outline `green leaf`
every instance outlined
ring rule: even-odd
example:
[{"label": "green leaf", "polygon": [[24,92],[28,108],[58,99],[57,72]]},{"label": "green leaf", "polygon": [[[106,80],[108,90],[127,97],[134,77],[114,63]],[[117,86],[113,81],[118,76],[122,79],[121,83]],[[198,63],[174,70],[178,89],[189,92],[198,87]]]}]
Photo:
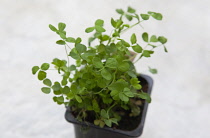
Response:
[{"label": "green leaf", "polygon": [[137,11],[129,6],[127,10],[127,12],[131,13],[135,13]]},{"label": "green leaf", "polygon": [[95,26],[96,31],[101,33],[106,31],[104,28],[98,25]]},{"label": "green leaf", "polygon": [[74,65],[72,65],[69,67],[70,71],[76,70],[76,66]]},{"label": "green leaf", "polygon": [[139,83],[141,82],[137,79],[139,78],[132,78],[130,81],[131,85],[136,89],[141,89],[142,87]]},{"label": "green leaf", "polygon": [[51,89],[47,87],[42,87],[41,90],[43,93],[48,94],[51,92]]},{"label": "green leaf", "polygon": [[142,54],[142,56],[146,57],[150,57],[151,55],[152,53],[153,55],[154,51],[146,50],[144,50]]},{"label": "green leaf", "polygon": [[97,68],[102,68],[103,67],[103,63],[102,63],[100,58],[96,57],[94,57],[92,61],[94,66]]},{"label": "green leaf", "polygon": [[58,98],[57,96],[57,101],[63,103],[64,101],[64,97],[63,96],[59,96]]},{"label": "green leaf", "polygon": [[130,22],[133,18],[133,16],[129,15],[130,14],[126,14],[125,16]]},{"label": "green leaf", "polygon": [[124,94],[128,97],[134,97],[134,93],[132,92],[131,91],[129,88],[124,88]]},{"label": "green leaf", "polygon": [[85,45],[79,43],[75,45],[76,50],[77,50],[79,54],[80,52],[80,54],[85,52],[87,48],[86,47]]},{"label": "green leaf", "polygon": [[43,82],[43,84],[44,84],[50,87],[52,84],[51,80],[47,79],[46,78]]},{"label": "green leaf", "polygon": [[145,99],[149,104],[151,102],[151,98],[150,95],[144,92],[140,92],[142,93],[138,93],[138,96],[143,99]]},{"label": "green leaf", "polygon": [[79,54],[75,52],[75,49],[72,49],[69,54],[69,56],[73,57],[72,58],[77,60],[81,58],[80,57]]},{"label": "green leaf", "polygon": [[108,58],[106,62],[106,65],[104,66],[111,68],[116,68],[118,63],[117,64],[117,60],[114,58]]},{"label": "green leaf", "polygon": [[93,109],[95,112],[100,112],[100,108],[98,104],[97,100],[93,99],[92,101]]},{"label": "green leaf", "polygon": [[59,31],[63,31],[65,29],[66,25],[65,23],[59,23],[58,26]]},{"label": "green leaf", "polygon": [[148,20],[150,16],[147,14],[140,14],[141,18],[144,20]]},{"label": "green leaf", "polygon": [[164,45],[164,51],[167,52],[169,51],[167,49]]},{"label": "green leaf", "polygon": [[121,9],[116,9],[116,12],[120,14],[124,14],[124,11]]},{"label": "green leaf", "polygon": [[157,74],[158,73],[157,69],[151,68],[149,66],[149,71],[153,74]]},{"label": "green leaf", "polygon": [[57,30],[53,25],[49,24],[49,27],[52,31],[57,32]]},{"label": "green leaf", "polygon": [[76,95],[75,96],[75,97],[77,101],[77,102],[82,103],[82,100],[80,96]]},{"label": "green leaf", "polygon": [[57,43],[55,44],[64,45],[66,44],[66,42],[62,40],[59,40],[55,42]]},{"label": "green leaf", "polygon": [[135,44],[137,41],[135,33],[134,32],[131,36],[130,40],[132,44]]},{"label": "green leaf", "polygon": [[66,34],[60,32],[59,34],[62,39],[66,39]]},{"label": "green leaf", "polygon": [[53,90],[55,91],[59,91],[61,88],[61,86],[59,82],[55,82],[53,86],[52,87]]},{"label": "green leaf", "polygon": [[32,73],[34,76],[39,69],[39,67],[38,66],[34,66],[32,69]]},{"label": "green leaf", "polygon": [[108,87],[110,89],[108,90],[114,91],[115,91],[115,90],[119,92],[124,91],[122,90],[126,87],[128,87],[128,82],[127,82],[123,80],[119,80],[113,83]]},{"label": "green leaf", "polygon": [[137,44],[138,45],[132,46],[132,48],[133,50],[138,53],[141,53],[143,49],[142,48],[141,46]]},{"label": "green leaf", "polygon": [[70,92],[70,88],[67,86],[65,86],[62,90],[63,95],[64,94],[68,94]]},{"label": "green leaf", "polygon": [[149,37],[148,39],[148,33],[144,32],[142,35],[143,40],[146,42],[148,42]]},{"label": "green leaf", "polygon": [[151,15],[154,19],[158,20],[162,20],[163,17],[161,13],[158,13],[152,12]]},{"label": "green leaf", "polygon": [[119,70],[123,72],[125,72],[129,70],[130,68],[130,66],[128,62],[124,61],[125,62],[120,63],[118,67]]},{"label": "green leaf", "polygon": [[94,124],[98,126],[100,124],[100,120],[94,120]]},{"label": "green leaf", "polygon": [[105,109],[102,109],[100,114],[101,114],[102,117],[106,119],[110,118],[109,117],[109,116],[106,111]]},{"label": "green leaf", "polygon": [[110,127],[112,126],[112,121],[110,120],[106,120],[108,119],[104,120],[105,124]]},{"label": "green leaf", "polygon": [[48,70],[50,66],[48,63],[44,63],[41,65],[41,69],[44,70]]},{"label": "green leaf", "polygon": [[111,38],[107,35],[103,35],[101,40],[104,41],[110,40],[108,39]]},{"label": "green leaf", "polygon": [[95,22],[95,26],[103,26],[104,22],[103,20],[99,19],[98,18]]},{"label": "green leaf", "polygon": [[159,42],[163,44],[165,44],[167,42],[167,38],[166,38],[163,36],[159,36],[158,39]]},{"label": "green leaf", "polygon": [[118,21],[117,19],[116,27],[114,28],[119,28],[123,23],[123,21],[119,19]]},{"label": "green leaf", "polygon": [[38,75],[38,79],[41,80],[45,79],[47,75],[46,72],[42,71],[39,71]]},{"label": "green leaf", "polygon": [[93,31],[94,31],[95,27],[88,27],[90,28],[86,28],[85,32],[88,33],[89,33]]},{"label": "green leaf", "polygon": [[158,42],[158,40],[156,36],[154,35],[153,34],[150,38],[150,42]]},{"label": "green leaf", "polygon": [[122,101],[127,102],[129,101],[129,98],[123,93],[119,93],[119,96]]},{"label": "green leaf", "polygon": [[73,37],[69,37],[65,39],[67,40],[66,41],[71,43],[75,43],[75,39]]},{"label": "green leaf", "polygon": [[116,23],[117,23],[112,17],[111,19],[111,23],[114,28],[116,28]]},{"label": "green leaf", "polygon": [[79,37],[75,40],[75,44],[80,43],[81,43],[82,39]]},{"label": "green leaf", "polygon": [[133,71],[129,71],[127,72],[130,77],[135,77],[133,78],[137,77],[136,73]]},{"label": "green leaf", "polygon": [[102,77],[106,79],[107,80],[111,80],[112,76],[110,72],[108,70],[104,69],[101,71],[101,73]]}]

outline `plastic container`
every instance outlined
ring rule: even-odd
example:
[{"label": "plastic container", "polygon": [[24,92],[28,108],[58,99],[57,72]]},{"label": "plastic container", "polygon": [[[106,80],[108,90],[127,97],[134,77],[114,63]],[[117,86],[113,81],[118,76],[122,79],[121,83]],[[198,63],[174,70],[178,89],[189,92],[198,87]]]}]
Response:
[{"label": "plastic container", "polygon": [[[137,138],[142,134],[146,117],[146,116],[148,105],[147,101],[146,103],[145,101],[143,107],[142,112],[142,116],[139,124],[137,128],[133,130],[129,131],[120,130],[118,129],[114,129],[107,127],[101,128],[90,123],[86,123],[77,121],[71,113],[70,109],[68,107],[65,114],[65,119],[69,122],[74,124],[75,136],[75,138]],[[142,84],[147,84],[148,86],[147,94],[151,94],[152,86],[153,86],[153,82],[152,78],[146,75],[141,75],[138,77]]]}]

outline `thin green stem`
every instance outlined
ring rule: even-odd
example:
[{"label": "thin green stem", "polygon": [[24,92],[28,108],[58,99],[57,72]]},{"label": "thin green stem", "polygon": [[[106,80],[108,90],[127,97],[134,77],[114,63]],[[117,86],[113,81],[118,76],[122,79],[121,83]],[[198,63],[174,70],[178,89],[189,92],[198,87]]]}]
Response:
[{"label": "thin green stem", "polygon": [[69,58],[67,50],[67,45],[65,45],[65,50],[68,62],[68,68],[69,66]]}]

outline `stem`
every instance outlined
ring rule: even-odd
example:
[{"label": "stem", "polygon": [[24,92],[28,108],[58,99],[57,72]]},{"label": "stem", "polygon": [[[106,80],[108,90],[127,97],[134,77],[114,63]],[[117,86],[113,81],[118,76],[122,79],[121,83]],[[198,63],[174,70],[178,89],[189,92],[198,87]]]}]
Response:
[{"label": "stem", "polygon": [[121,34],[132,28],[140,23],[140,21],[138,21],[138,22],[134,24],[128,28],[127,28],[121,32]]},{"label": "stem", "polygon": [[67,56],[68,64],[68,68],[69,66],[69,59],[67,50],[66,46],[67,48],[67,45],[65,45],[65,51]]},{"label": "stem", "polygon": [[114,107],[117,103],[114,103],[107,111],[108,114],[110,110],[110,109]]}]

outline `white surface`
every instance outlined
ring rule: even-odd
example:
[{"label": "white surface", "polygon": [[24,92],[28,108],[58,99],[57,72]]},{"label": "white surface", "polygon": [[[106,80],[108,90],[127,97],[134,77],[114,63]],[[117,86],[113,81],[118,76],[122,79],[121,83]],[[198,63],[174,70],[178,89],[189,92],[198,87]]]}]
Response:
[{"label": "white surface", "polygon": [[[0,41],[1,39],[0,59],[1,69],[0,86],[0,138],[74,138],[73,126],[64,120],[64,107],[56,105],[51,99],[52,95],[45,95],[41,93],[40,88],[43,85],[37,81],[35,77],[31,75],[31,67],[34,65],[39,65],[44,62],[50,62],[54,57],[65,58],[63,47],[55,45],[55,41],[59,38],[48,29],[48,23],[55,24],[61,21],[67,23],[68,33],[71,36],[89,37],[84,32],[85,28],[93,25],[94,20],[100,18],[105,20],[105,24],[110,21],[110,16],[116,17],[115,8],[125,8],[129,5],[135,8],[139,12],[155,11],[163,13],[165,19],[161,22],[153,20],[148,21],[148,25],[143,23],[144,30],[152,34],[165,35],[169,40],[167,44],[169,53],[165,54],[162,49],[157,50],[151,59],[139,61],[136,66],[139,72],[147,73],[147,66],[156,67],[159,71],[158,75],[152,75],[155,83],[152,96],[153,100],[149,107],[146,124],[142,138],[210,138],[210,118],[209,120],[210,110],[210,80],[209,76],[210,62],[209,63],[210,53],[209,39],[210,37],[210,19],[209,15],[210,11],[210,2],[206,0],[178,0],[174,1],[162,0],[143,0],[139,1],[135,0],[87,0],[52,0],[48,1],[34,0],[0,0]],[[136,27],[133,31],[141,33],[143,29]]]}]

